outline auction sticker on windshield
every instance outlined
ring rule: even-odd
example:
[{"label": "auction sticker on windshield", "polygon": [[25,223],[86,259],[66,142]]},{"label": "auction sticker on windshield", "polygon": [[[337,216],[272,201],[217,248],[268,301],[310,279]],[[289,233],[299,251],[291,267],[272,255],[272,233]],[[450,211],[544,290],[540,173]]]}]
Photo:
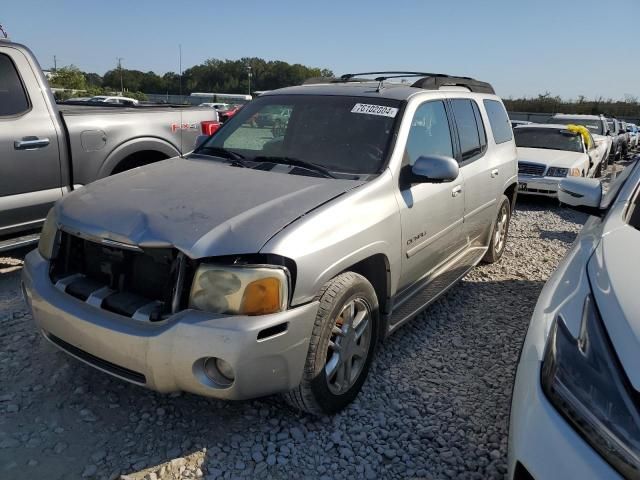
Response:
[{"label": "auction sticker on windshield", "polygon": [[384,116],[394,118],[398,112],[398,108],[396,108],[385,106],[368,104],[356,103],[350,113],[357,113],[373,115]]}]

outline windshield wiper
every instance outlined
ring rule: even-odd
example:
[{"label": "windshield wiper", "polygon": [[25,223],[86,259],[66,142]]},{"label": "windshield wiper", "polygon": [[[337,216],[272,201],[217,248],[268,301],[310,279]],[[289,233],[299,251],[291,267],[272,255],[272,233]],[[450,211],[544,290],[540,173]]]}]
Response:
[{"label": "windshield wiper", "polygon": [[337,178],[326,168],[320,165],[295,158],[283,156],[258,156],[252,159],[253,161],[264,162],[268,162],[293,166],[296,166],[321,173],[328,178]]},{"label": "windshield wiper", "polygon": [[202,146],[193,153],[200,154],[207,154],[203,152],[208,152],[212,155],[228,160],[232,160],[231,164],[235,166],[240,166],[246,168],[251,168],[244,161],[244,156],[234,151],[226,149],[222,147]]}]

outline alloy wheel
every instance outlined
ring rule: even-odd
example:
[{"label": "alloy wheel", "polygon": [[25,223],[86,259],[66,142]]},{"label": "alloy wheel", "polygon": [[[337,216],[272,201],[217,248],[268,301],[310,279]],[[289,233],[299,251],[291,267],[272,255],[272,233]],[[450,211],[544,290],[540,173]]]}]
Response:
[{"label": "alloy wheel", "polygon": [[371,341],[372,328],[371,311],[367,302],[362,297],[356,297],[348,302],[337,317],[330,336],[329,341],[325,371],[328,388],[332,393],[339,395],[348,391],[356,382],[365,365]]}]

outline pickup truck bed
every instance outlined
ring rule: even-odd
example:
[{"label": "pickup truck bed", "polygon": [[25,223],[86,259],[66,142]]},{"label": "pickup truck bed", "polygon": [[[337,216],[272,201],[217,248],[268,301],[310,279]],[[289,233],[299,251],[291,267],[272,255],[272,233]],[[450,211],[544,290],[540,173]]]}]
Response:
[{"label": "pickup truck bed", "polygon": [[210,109],[165,105],[111,106],[56,104],[36,59],[27,47],[7,41],[0,41],[0,191],[0,249],[11,245],[11,238],[22,237],[39,229],[51,205],[69,191],[98,179],[138,166],[177,156],[192,150],[206,123],[217,122],[217,111]]}]

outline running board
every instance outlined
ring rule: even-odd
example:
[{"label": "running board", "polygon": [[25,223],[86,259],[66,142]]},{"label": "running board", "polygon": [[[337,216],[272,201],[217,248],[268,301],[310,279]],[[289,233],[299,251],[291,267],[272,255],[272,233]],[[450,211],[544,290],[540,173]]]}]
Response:
[{"label": "running board", "polygon": [[38,234],[32,234],[28,235],[9,239],[0,241],[0,252],[11,250],[36,244],[38,242],[40,235]]},{"label": "running board", "polygon": [[398,327],[414,317],[445,293],[468,273],[474,266],[478,264],[486,252],[486,248],[473,248],[462,255],[446,267],[428,283],[405,300],[394,306],[393,310],[389,318],[388,326],[388,333],[390,333]]}]

